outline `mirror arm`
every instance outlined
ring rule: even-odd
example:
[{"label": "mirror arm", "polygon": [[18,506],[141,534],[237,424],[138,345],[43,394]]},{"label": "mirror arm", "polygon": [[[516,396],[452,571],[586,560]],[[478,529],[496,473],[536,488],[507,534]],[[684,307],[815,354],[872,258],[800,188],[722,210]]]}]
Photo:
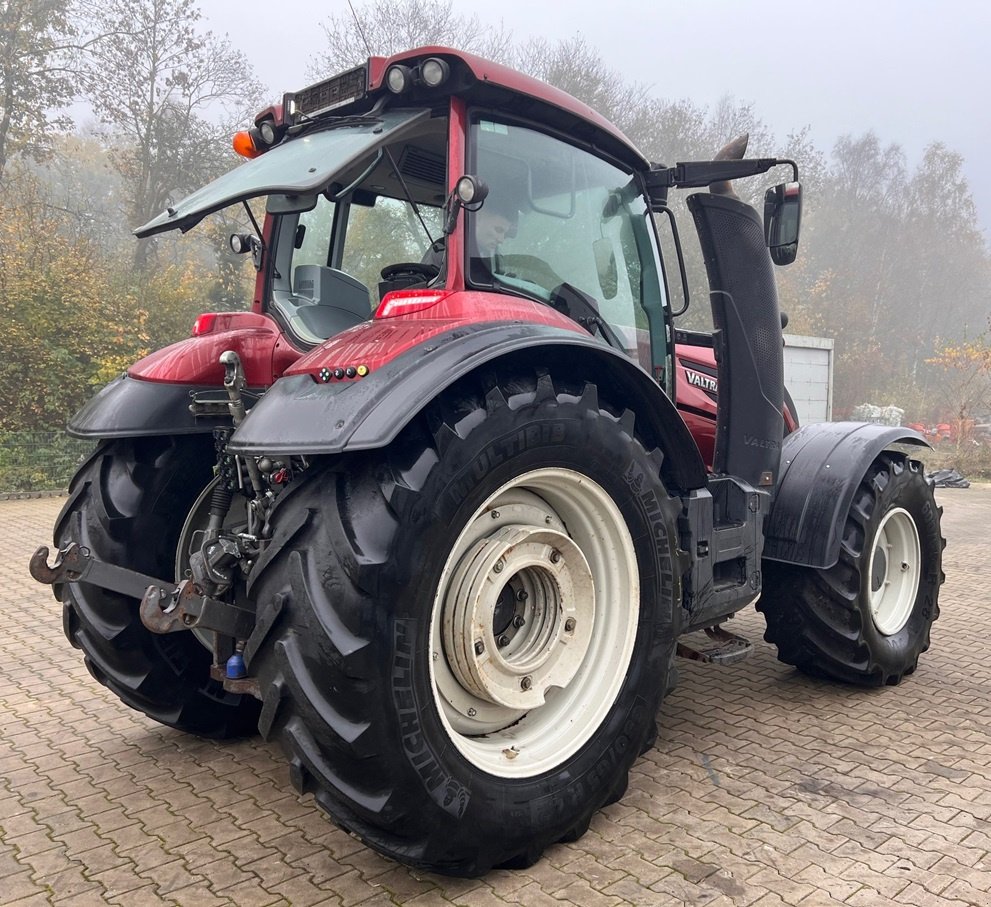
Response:
[{"label": "mirror arm", "polygon": [[647,188],[651,198],[661,204],[666,203],[666,196],[668,188],[679,188],[683,189],[708,187],[713,182],[728,181],[762,174],[776,166],[783,165],[792,167],[794,181],[798,181],[798,165],[791,159],[761,158],[724,161],[679,162],[674,167],[653,169],[645,174]]},{"label": "mirror arm", "polygon": [[243,200],[242,204],[255,231],[255,235],[251,239],[250,243],[252,256],[252,262],[256,270],[261,269],[262,257],[265,251],[264,235],[249,205],[247,200]]},{"label": "mirror arm", "polygon": [[674,212],[665,205],[652,207],[655,212],[665,214],[669,220],[678,263],[684,300],[683,306],[677,311],[671,311],[671,317],[678,317],[687,312],[690,304],[690,292],[685,263],[680,237]]}]

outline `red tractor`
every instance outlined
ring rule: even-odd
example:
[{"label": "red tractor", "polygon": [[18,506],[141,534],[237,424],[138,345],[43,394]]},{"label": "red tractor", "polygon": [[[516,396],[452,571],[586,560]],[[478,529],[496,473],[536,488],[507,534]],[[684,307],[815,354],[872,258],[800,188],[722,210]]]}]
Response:
[{"label": "red tractor", "polygon": [[[580,837],[597,809],[623,796],[631,763],[650,745],[680,638],[707,629],[706,661],[726,661],[746,653],[749,643],[720,629],[729,616],[756,602],[782,660],[810,673],[865,685],[895,684],[914,670],[936,616],[943,543],[933,492],[904,446],[925,443],[907,430],[849,422],[785,428],[781,325],[772,267],[796,256],[801,196],[794,163],[771,158],[653,165],[611,124],[571,96],[504,67],[448,48],[430,47],[379,59],[291,95],[262,113],[235,144],[252,159],[142,226],[138,236],[191,228],[214,211],[265,197],[265,222],[231,244],[253,256],[258,275],[251,312],[201,315],[191,337],[148,356],[100,392],[69,424],[73,435],[100,441],[73,481],[54,533],[58,556],[39,548],[31,569],[64,603],[64,630],[95,676],[130,706],[169,726],[215,737],[259,732],[282,742],[296,789],[311,793],[336,822],[385,855],[431,871],[462,875],[532,863],[550,843]],[[673,190],[718,187],[783,165],[791,179],[767,191],[763,216],[725,191],[693,193],[687,201],[706,258],[714,333],[677,332],[666,273],[682,261],[661,261],[658,228],[678,232],[667,199]]]}]

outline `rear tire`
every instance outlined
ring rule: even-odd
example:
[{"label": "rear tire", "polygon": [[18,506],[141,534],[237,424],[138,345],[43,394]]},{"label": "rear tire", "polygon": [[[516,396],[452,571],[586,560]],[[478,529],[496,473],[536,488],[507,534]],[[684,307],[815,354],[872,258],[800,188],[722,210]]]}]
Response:
[{"label": "rear tire", "polygon": [[[54,536],[57,547],[74,541],[87,548],[100,560],[165,579],[174,577],[177,542],[189,509],[210,478],[214,455],[210,436],[191,436],[181,438],[155,437],[106,441],[80,468],[70,484],[69,498],[57,521]],[[209,737],[242,736],[256,732],[257,702],[250,696],[231,695],[209,676],[212,654],[189,632],[154,634],[140,620],[137,600],[87,583],[58,584],[53,591],[63,603],[63,628],[71,644],[83,651],[88,671],[126,704],[158,722],[185,731]]]},{"label": "rear tire", "polygon": [[673,650],[681,584],[675,563],[677,506],[660,483],[660,453],[648,454],[633,435],[633,413],[615,415],[597,402],[595,387],[530,376],[445,395],[384,451],[326,462],[313,468],[280,499],[275,511],[271,560],[259,564],[251,593],[260,611],[278,600],[283,618],[251,666],[265,696],[260,729],[280,738],[290,757],[292,779],[300,792],[311,792],[335,821],[384,855],[420,868],[452,875],[479,876],[494,866],[531,865],[550,843],[580,837],[596,809],[623,796],[629,768],[651,735]]},{"label": "rear tire", "polygon": [[897,453],[883,452],[874,462],[859,485],[845,522],[838,563],[825,571],[764,561],[764,591],[756,607],[766,618],[765,639],[778,647],[778,659],[809,674],[866,686],[893,685],[915,670],[920,654],[929,647],[931,625],[938,616],[938,592],[944,577],[940,565],[945,544],[940,531],[940,513],[920,463]]}]

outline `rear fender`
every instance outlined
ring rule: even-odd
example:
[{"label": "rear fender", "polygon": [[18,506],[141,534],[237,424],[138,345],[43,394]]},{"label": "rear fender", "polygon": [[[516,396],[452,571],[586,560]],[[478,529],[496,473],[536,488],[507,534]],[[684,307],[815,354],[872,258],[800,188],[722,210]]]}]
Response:
[{"label": "rear fender", "polygon": [[921,435],[903,427],[891,427],[868,423],[838,422],[807,425],[784,437],[782,447],[781,476],[765,527],[764,559],[827,570],[837,562],[845,520],[858,485],[879,452],[897,445],[929,446]]},{"label": "rear fender", "polygon": [[218,360],[225,350],[234,350],[240,356],[249,387],[262,390],[270,386],[301,354],[289,345],[272,318],[254,313],[240,312],[202,316],[209,328],[202,334],[188,338],[156,351],[131,366],[125,375],[109,383],[68,421],[68,432],[73,436],[91,439],[201,433],[210,432],[214,427],[231,424],[229,417],[194,416],[188,408],[194,396],[207,391],[226,399],[223,387],[225,369]]},{"label": "rear fender", "polygon": [[225,369],[218,360],[225,350],[235,350],[241,360],[248,385],[256,388],[268,386],[302,354],[291,348],[284,341],[278,324],[270,317],[249,312],[202,315],[201,319],[212,318],[208,332],[179,341],[152,353],[129,368],[128,375],[148,381],[223,387]]},{"label": "rear fender", "polygon": [[[514,365],[554,368],[558,364],[596,384],[614,400],[621,401],[636,413],[638,431],[648,444],[659,446],[665,455],[664,474],[674,490],[704,487],[707,475],[696,446],[675,407],[646,372],[626,356],[586,334],[555,325],[501,321],[457,325],[431,337],[362,376],[344,380],[321,378],[321,371],[288,375],[276,382],[233,435],[229,450],[246,455],[321,455],[382,448],[389,444],[431,400],[460,380],[483,367],[511,360]],[[350,345],[354,363],[362,358],[351,342],[358,332],[341,334],[340,346]],[[328,349],[328,362],[337,353]]]},{"label": "rear fender", "polygon": [[197,393],[212,391],[212,396],[217,396],[218,390],[215,386],[155,382],[138,379],[125,375],[109,383],[84,405],[69,421],[67,431],[72,436],[89,440],[160,435],[176,435],[212,432],[213,428],[230,424],[230,418],[194,416],[189,407]]}]

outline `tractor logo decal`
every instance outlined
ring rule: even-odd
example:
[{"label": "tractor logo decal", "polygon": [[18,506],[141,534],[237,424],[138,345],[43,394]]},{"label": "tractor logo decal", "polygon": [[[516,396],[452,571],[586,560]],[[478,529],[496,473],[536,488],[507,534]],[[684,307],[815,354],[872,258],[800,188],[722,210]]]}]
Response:
[{"label": "tractor logo decal", "polygon": [[745,433],[744,436],[744,442],[746,446],[764,449],[776,450],[780,447],[779,443],[773,439],[767,439],[761,438]]},{"label": "tractor logo decal", "polygon": [[718,382],[716,378],[708,376],[687,368],[685,368],[685,373],[689,384],[700,388],[705,391],[714,393],[718,393]]}]

